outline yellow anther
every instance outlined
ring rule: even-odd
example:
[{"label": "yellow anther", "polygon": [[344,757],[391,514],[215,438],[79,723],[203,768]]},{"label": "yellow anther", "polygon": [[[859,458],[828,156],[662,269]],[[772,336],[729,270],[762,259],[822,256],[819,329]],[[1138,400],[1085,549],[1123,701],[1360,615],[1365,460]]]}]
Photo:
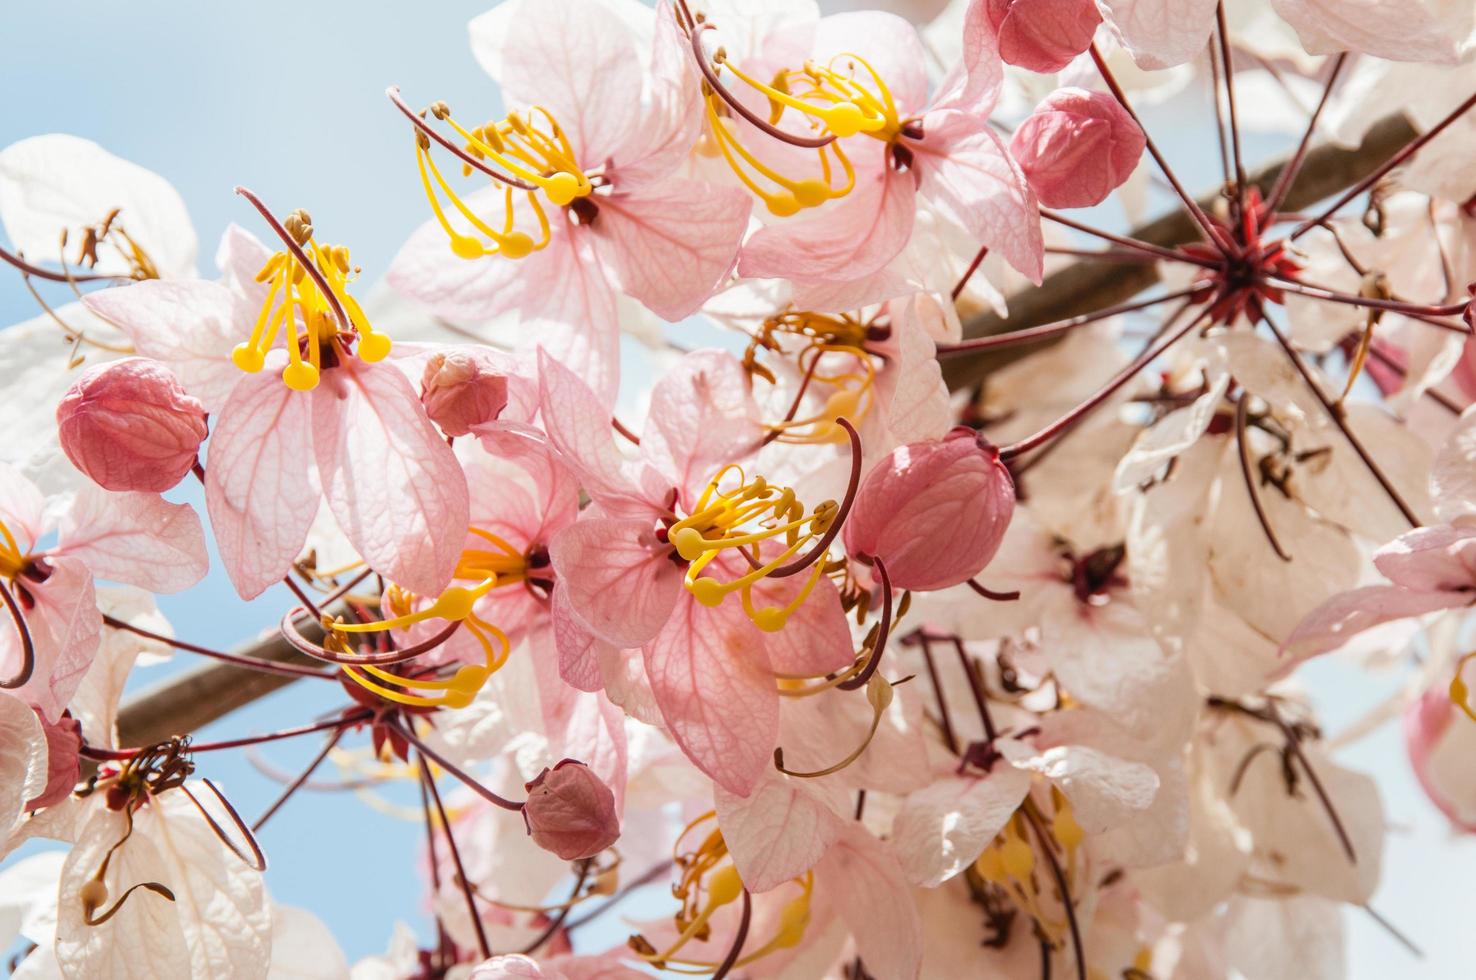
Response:
[{"label": "yellow anther", "polygon": [[390,338],[383,334],[378,333],[362,334],[357,345],[358,356],[364,361],[372,363],[383,360],[391,350],[392,344]]},{"label": "yellow anther", "polygon": [[816,207],[830,199],[832,195],[830,187],[824,182],[814,179],[806,179],[796,182],[793,188],[793,196],[798,206],[805,208]]},{"label": "yellow anther", "polygon": [[242,371],[248,373],[257,373],[264,367],[265,356],[262,351],[243,342],[235,347],[232,352],[232,361]]},{"label": "yellow anther", "polygon": [[764,607],[756,610],[750,614],[751,621],[761,630],[765,632],[777,632],[783,629],[789,617],[788,610],[782,607]]},{"label": "yellow anther", "polygon": [[319,370],[311,364],[296,359],[284,369],[282,376],[284,383],[290,388],[297,391],[309,391],[315,388],[319,381]]},{"label": "yellow anther", "polygon": [[1476,711],[1470,703],[1469,689],[1463,678],[1462,673],[1467,663],[1476,657],[1476,652],[1465,654],[1457,663],[1455,672],[1449,685],[1449,699],[1466,714],[1472,721],[1476,721]]},{"label": "yellow anther", "polygon": [[710,875],[707,881],[708,895],[711,909],[731,903],[739,898],[743,889],[743,881],[732,863],[719,868]]},{"label": "yellow anther", "polygon": [[1022,838],[1013,834],[1009,834],[1000,848],[1001,865],[1006,874],[1018,881],[1025,881],[1034,869],[1035,857],[1033,848]]},{"label": "yellow anther", "polygon": [[1052,835],[1069,851],[1074,850],[1084,839],[1085,833],[1078,823],[1074,818],[1069,806],[1063,805],[1057,811],[1052,820]]},{"label": "yellow anther", "polygon": [[448,588],[440,595],[427,612],[429,615],[452,621],[464,620],[471,612],[478,595],[463,587],[454,586]]},{"label": "yellow anther", "polygon": [[448,235],[453,253],[462,259],[473,260],[483,258],[488,252],[481,242],[474,238],[453,231]]},{"label": "yellow anther", "polygon": [[976,871],[987,881],[998,884],[1006,880],[1007,876],[999,846],[992,844],[979,855],[974,865]]},{"label": "yellow anther", "polygon": [[802,207],[795,193],[785,192],[765,196],[765,204],[768,211],[776,217],[788,217],[798,212]]},{"label": "yellow anther", "polygon": [[567,205],[577,198],[589,192],[588,186],[574,175],[566,172],[561,172],[551,175],[543,184],[544,190],[550,201],[557,206],[563,206]]},{"label": "yellow anther", "polygon": [[780,926],[772,944],[776,948],[793,948],[802,941],[810,921],[810,905],[808,893],[787,902],[781,913]]},{"label": "yellow anther", "polygon": [[501,238],[499,242],[498,254],[510,259],[521,259],[536,251],[540,246],[536,244],[530,236],[522,232],[515,231]]},{"label": "yellow anther", "polygon": [[714,608],[720,605],[730,590],[714,579],[705,577],[696,579],[687,583],[687,587],[696,600],[705,607]]},{"label": "yellow anther", "polygon": [[675,547],[681,557],[688,561],[693,561],[700,557],[706,549],[707,539],[698,531],[690,527],[676,527],[669,537],[670,543]]},{"label": "yellow anther", "polygon": [[846,138],[855,135],[865,129],[878,129],[881,122],[873,117],[868,117],[861,107],[852,102],[841,102],[819,112],[819,117],[828,130],[839,138]]}]

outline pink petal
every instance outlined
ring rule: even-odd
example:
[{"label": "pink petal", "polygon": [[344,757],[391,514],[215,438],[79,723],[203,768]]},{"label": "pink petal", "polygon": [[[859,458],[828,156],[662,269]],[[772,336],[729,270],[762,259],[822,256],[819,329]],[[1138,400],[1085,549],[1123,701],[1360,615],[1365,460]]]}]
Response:
[{"label": "pink petal", "polygon": [[961,872],[978,857],[1003,828],[1029,791],[1030,775],[1010,765],[998,763],[987,776],[970,775],[946,777],[906,797],[894,821],[890,839],[911,882],[933,888]]},{"label": "pink petal", "polygon": [[1039,285],[1043,274],[1043,243],[1037,202],[1019,167],[1011,157],[999,137],[982,118],[952,109],[928,113],[923,120],[924,139],[908,145],[916,151],[916,165],[923,195],[956,217],[977,241],[995,251],[1026,277]]},{"label": "pink petal", "polygon": [[46,532],[45,510],[46,504],[45,498],[31,480],[9,464],[0,462],[0,519],[16,538],[22,552],[29,551]]},{"label": "pink petal", "polygon": [[868,276],[884,267],[905,247],[912,232],[915,209],[914,179],[910,174],[899,174],[889,168],[878,174],[858,174],[856,188],[846,197],[807,216],[788,220],[759,229],[747,240],[740,255],[738,271],[743,277],[850,281]]},{"label": "pink petal", "polygon": [[1455,591],[1476,589],[1476,527],[1444,525],[1418,528],[1403,535],[1378,550],[1373,557],[1375,567],[1393,583],[1413,591]]},{"label": "pink petal", "polygon": [[203,579],[209,564],[202,525],[192,505],[169,503],[155,493],[112,493],[87,485],[81,489],[61,523],[59,552],[82,561],[96,576],[163,593],[180,592]]},{"label": "pink petal", "polygon": [[[763,644],[775,673],[793,675],[820,675],[849,665],[855,657],[848,620],[835,585],[829,578],[822,577],[804,602],[788,619],[782,630],[764,635]],[[792,602],[807,581],[807,572],[779,579],[764,578],[752,588],[755,607],[783,607]]]},{"label": "pink petal", "polygon": [[600,662],[602,652],[614,648],[594,635],[576,615],[570,605],[566,585],[561,581],[555,588],[551,602],[550,615],[559,666],[559,676],[569,685],[580,691],[600,691],[604,685]]},{"label": "pink petal", "polygon": [[[453,253],[447,236],[438,222],[431,218],[417,228],[392,260],[384,278],[394,290],[417,301],[437,315],[457,322],[482,323],[517,307],[522,300],[524,277],[543,278],[538,269],[545,264],[559,264],[560,254],[551,246],[517,261],[494,256],[466,261]],[[468,208],[478,215],[502,215],[503,193],[495,188],[487,188],[465,197]],[[562,221],[552,222],[553,234],[562,236],[565,226]]]},{"label": "pink petal", "polygon": [[[56,723],[79,687],[98,649],[102,625],[91,572],[80,562],[67,556],[50,559],[51,573],[45,583],[24,585],[36,602],[24,615],[34,645],[35,665],[31,680],[10,692],[35,707],[45,722]],[[21,664],[20,640],[7,615],[0,622],[0,667],[6,677],[14,676]]]},{"label": "pink petal", "polygon": [[682,591],[683,570],[670,559],[671,548],[657,542],[652,521],[635,519],[585,518],[557,533],[550,543],[550,552],[558,578],[564,587],[572,611],[603,640],[622,648],[636,647],[655,637],[667,622]]},{"label": "pink petal", "polygon": [[459,558],[469,520],[469,499],[465,478],[455,456],[430,423],[407,379],[396,367],[351,360],[328,372],[312,395],[313,445],[324,494],[345,536],[368,564],[408,590],[434,597],[447,585]]},{"label": "pink petal", "polygon": [[1305,49],[1315,55],[1351,51],[1389,60],[1454,64],[1470,54],[1472,22],[1468,7],[1463,10],[1461,4],[1416,2],[1354,3],[1345,0],[1271,0],[1274,8],[1296,31]]},{"label": "pink petal", "polygon": [[242,375],[230,358],[234,346],[248,338],[257,309],[249,309],[242,299],[219,284],[201,280],[150,280],[88,294],[83,301],[90,310],[128,335],[140,355],[165,362],[190,394],[200,399],[208,412],[219,413]]},{"label": "pink petal", "polygon": [[524,339],[519,348],[526,350],[541,349],[580,376],[606,405],[613,404],[618,388],[619,376],[617,296],[595,251],[590,230],[569,226],[567,217],[561,213],[552,216],[555,226],[565,226],[562,234],[556,235],[545,252],[549,258],[535,266],[529,266],[523,276],[524,299],[518,306],[522,314]]},{"label": "pink petal", "polygon": [[1216,0],[1098,0],[1098,5],[1107,23],[1140,68],[1152,70],[1167,68],[1189,61],[1203,51],[1214,24]]},{"label": "pink petal", "polygon": [[752,199],[745,191],[670,178],[650,188],[592,198],[600,209],[589,229],[600,255],[615,274],[623,291],[672,323],[694,313],[723,284],[732,269],[747,225]]},{"label": "pink petal", "polygon": [[755,894],[768,891],[811,869],[839,837],[845,823],[822,798],[815,781],[791,779],[768,767],[751,793],[742,798],[719,786],[714,788],[715,809],[724,840],[746,887]]},{"label": "pink petal", "polygon": [[824,892],[837,909],[856,943],[857,951],[872,975],[903,980],[920,975],[923,942],[922,925],[915,903],[901,898],[910,895],[910,885],[894,852],[859,825],[851,822],[844,835],[817,868],[817,888],[822,880]]},{"label": "pink petal", "polygon": [[81,729],[77,720],[68,716],[55,723],[43,722],[47,746],[47,778],[44,790],[26,803],[27,810],[34,810],[62,802],[70,796],[80,778],[80,767]]},{"label": "pink petal", "polygon": [[626,22],[607,5],[596,0],[516,0],[516,11],[507,14],[516,27],[504,34],[494,74],[502,88],[504,101],[516,108],[537,104],[547,108],[571,141],[577,162],[586,167],[601,165],[628,139],[630,132],[638,126],[643,83],[641,63]]},{"label": "pink petal", "polygon": [[758,635],[736,603],[727,602],[716,608],[706,608],[685,595],[659,635],[642,647],[647,675],[669,732],[689,759],[724,789],[738,796],[749,795],[764,769],[770,766],[778,732],[779,701],[774,678]]},{"label": "pink petal", "polygon": [[1282,646],[1282,654],[1294,664],[1341,647],[1358,634],[1384,623],[1469,604],[1472,600],[1471,595],[1445,592],[1418,592],[1395,586],[1367,586],[1336,595],[1311,611],[1294,630]]},{"label": "pink petal", "polygon": [[209,443],[206,476],[206,500],[210,520],[223,566],[242,599],[252,599],[286,574],[302,549],[315,513],[319,490],[312,463],[309,397],[288,388],[271,368],[243,377],[216,421]]},{"label": "pink petal", "polygon": [[577,475],[583,487],[604,509],[622,512],[650,512],[649,506],[645,505],[623,472],[622,460],[615,447],[609,409],[584,381],[553,357],[543,352],[538,359],[541,387],[540,410],[543,427],[551,443]]},{"label": "pink petal", "polygon": [[730,354],[715,350],[701,350],[686,355],[654,385],[640,451],[644,462],[685,492],[698,493],[723,465],[753,453],[764,433],[757,421],[758,411],[752,398],[747,377],[740,362]]}]

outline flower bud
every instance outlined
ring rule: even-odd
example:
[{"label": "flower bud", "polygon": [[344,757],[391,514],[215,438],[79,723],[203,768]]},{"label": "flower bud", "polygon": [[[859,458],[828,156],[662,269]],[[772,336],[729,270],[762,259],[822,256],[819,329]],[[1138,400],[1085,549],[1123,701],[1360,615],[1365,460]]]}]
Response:
[{"label": "flower bud", "polygon": [[465,350],[451,350],[434,354],[427,362],[422,381],[421,402],[429,418],[437,424],[446,435],[455,437],[466,436],[476,426],[496,419],[508,402],[508,385],[506,377],[496,372],[474,352]]},{"label": "flower bud", "polygon": [[202,403],[185,392],[173,374],[162,363],[146,358],[132,357],[91,368],[77,379],[61,398],[56,414],[61,445],[72,464],[106,490],[162,492],[176,485],[196,461],[199,445],[209,432]]},{"label": "flower bud", "polygon": [[1037,72],[1048,73],[1059,71],[1090,46],[1101,16],[1094,0],[977,0],[985,5],[985,12],[996,34],[999,53],[1004,62]]},{"label": "flower bud", "polygon": [[917,591],[937,590],[961,584],[981,571],[997,551],[1011,518],[1015,498],[1013,480],[994,447],[967,428],[957,427],[940,440],[902,445],[873,467],[862,483],[842,533],[848,554],[857,559],[880,558],[894,587]]},{"label": "flower bud", "polygon": [[1010,147],[1042,205],[1065,208],[1088,207],[1100,203],[1132,174],[1146,145],[1145,133],[1110,94],[1063,87],[1047,97],[1016,131]]},{"label": "flower bud", "polygon": [[566,861],[592,857],[611,845],[619,838],[620,828],[612,792],[586,765],[566,758],[525,785],[529,795],[523,811],[526,824],[535,843]]}]

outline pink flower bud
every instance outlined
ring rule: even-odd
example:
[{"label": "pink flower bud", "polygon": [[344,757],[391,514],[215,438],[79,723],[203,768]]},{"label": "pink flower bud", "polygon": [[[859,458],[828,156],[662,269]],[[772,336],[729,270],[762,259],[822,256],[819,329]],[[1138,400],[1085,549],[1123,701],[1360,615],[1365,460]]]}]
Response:
[{"label": "pink flower bud", "polygon": [[1051,207],[1089,207],[1101,202],[1133,173],[1147,142],[1141,128],[1110,94],[1063,87],[1047,97],[1016,131],[1010,149],[1042,204]]},{"label": "pink flower bud", "polygon": [[1015,497],[1013,480],[994,447],[965,427],[958,427],[939,440],[901,446],[873,467],[862,483],[842,533],[847,552],[854,558],[881,558],[894,587],[925,592],[961,584],[981,571],[997,551],[1012,516]]},{"label": "pink flower bud", "polygon": [[196,461],[198,447],[209,431],[201,402],[185,392],[173,374],[163,364],[147,358],[133,357],[94,367],[80,376],[63,395],[56,412],[61,446],[75,467],[107,490],[162,492],[176,485]]},{"label": "pink flower bud", "polygon": [[999,53],[1004,62],[1037,72],[1046,73],[1059,71],[1090,46],[1101,16],[1094,0],[977,0],[985,4],[988,18],[996,33]]},{"label": "pink flower bud", "polygon": [[508,402],[508,385],[506,377],[496,372],[472,350],[451,350],[434,354],[428,361],[423,375],[421,401],[428,416],[449,436],[459,437],[469,434],[476,426],[496,419]]},{"label": "pink flower bud", "polygon": [[551,769],[546,769],[525,787],[529,795],[522,814],[535,843],[566,861],[591,857],[613,844],[621,834],[612,791],[583,763],[565,759]]}]

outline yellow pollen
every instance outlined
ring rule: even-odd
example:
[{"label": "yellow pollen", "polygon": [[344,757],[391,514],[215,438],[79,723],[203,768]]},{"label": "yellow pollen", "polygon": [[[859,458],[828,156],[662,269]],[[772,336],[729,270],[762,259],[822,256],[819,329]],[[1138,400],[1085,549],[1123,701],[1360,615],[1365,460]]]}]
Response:
[{"label": "yellow pollen", "polygon": [[27,563],[26,553],[20,548],[16,539],[4,522],[0,520],[0,577],[10,580],[14,579],[25,570]]},{"label": "yellow pollen", "polygon": [[[745,613],[759,628],[771,632],[778,631],[809,596],[823,572],[825,561],[815,561],[805,584],[794,599],[784,606],[755,606],[752,587],[798,555],[830,528],[839,510],[835,501],[826,500],[807,513],[791,488],[770,485],[760,476],[731,490],[720,490],[720,485],[730,470],[743,474],[738,467],[725,467],[709,482],[690,516],[670,526],[667,537],[679,556],[690,563],[683,584],[699,603],[714,608],[733,592],[740,593]],[[744,574],[726,581],[702,573],[722,551],[733,549],[750,570]],[[763,545],[776,539],[780,548],[764,557]]]},{"label": "yellow pollen", "polygon": [[[285,323],[288,363],[281,374],[284,383],[295,391],[313,390],[320,380],[323,347],[331,347],[337,356],[348,356],[347,344],[357,338],[356,355],[365,362],[380,362],[391,350],[390,338],[373,330],[359,302],[347,292],[353,270],[346,247],[320,245],[311,238],[311,226],[301,212],[294,212],[287,224],[301,231],[301,246],[333,295],[326,296],[313,278],[291,252],[275,252],[256,276],[256,281],[268,284],[267,294],[249,338],[232,350],[232,362],[242,371],[253,374],[261,370]],[[352,334],[343,334],[333,307],[334,298],[343,311]]]},{"label": "yellow pollen", "polygon": [[[447,236],[453,255],[470,260],[492,255],[519,260],[549,245],[551,230],[544,202],[561,208],[591,194],[595,186],[579,165],[569,140],[552,113],[540,106],[531,107],[527,118],[513,112],[502,120],[469,129],[454,119],[445,103],[436,103],[430,111],[459,135],[469,156],[490,163],[509,178],[534,187],[526,191],[506,183],[492,181],[503,190],[500,221],[483,218],[451,186],[430,154],[429,139],[416,133],[417,165],[421,183],[434,217]],[[537,239],[518,227],[519,198],[539,230]],[[458,229],[449,218],[439,199],[443,196],[466,223],[470,231]],[[463,177],[471,174],[472,166],[463,163]]]},{"label": "yellow pollen", "polygon": [[[510,640],[501,629],[475,614],[476,602],[496,588],[525,581],[527,572],[526,559],[508,542],[494,534],[472,526],[468,532],[492,544],[498,550],[467,549],[460,555],[454,578],[476,583],[469,586],[451,585],[433,601],[420,610],[413,610],[414,596],[393,584],[385,591],[385,605],[395,616],[369,623],[331,623],[331,639],[347,650],[347,635],[402,629],[434,618],[449,623],[460,622],[482,647],[484,663],[461,665],[450,678],[412,678],[368,664],[342,666],[343,672],[356,683],[385,699],[408,706],[460,708],[469,705],[491,675],[504,666],[510,652]],[[429,694],[413,694],[408,691],[433,692]]]}]

